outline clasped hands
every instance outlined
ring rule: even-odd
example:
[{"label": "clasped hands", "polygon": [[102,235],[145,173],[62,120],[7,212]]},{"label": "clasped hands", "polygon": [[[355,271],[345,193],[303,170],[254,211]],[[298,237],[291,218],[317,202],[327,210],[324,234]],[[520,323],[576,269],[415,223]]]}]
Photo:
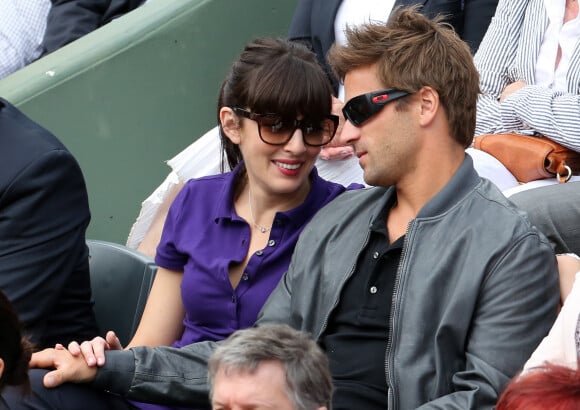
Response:
[{"label": "clasped hands", "polygon": [[113,331],[108,331],[105,338],[100,337],[96,337],[90,341],[85,341],[80,344],[77,342],[72,342],[68,345],[68,349],[58,343],[54,348],[48,348],[33,354],[29,364],[30,368],[35,368],[54,369],[45,375],[43,381],[44,386],[48,388],[56,387],[66,382],[79,383],[89,382],[95,379],[97,372],[97,367],[102,367],[105,363],[105,350],[122,350],[123,348],[119,340]]}]

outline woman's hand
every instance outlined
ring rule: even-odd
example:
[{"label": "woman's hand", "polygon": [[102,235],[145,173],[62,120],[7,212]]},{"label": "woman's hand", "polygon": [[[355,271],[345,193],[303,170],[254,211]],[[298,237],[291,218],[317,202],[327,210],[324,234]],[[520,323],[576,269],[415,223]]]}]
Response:
[{"label": "woman's hand", "polygon": [[523,81],[516,81],[506,86],[502,93],[501,93],[499,101],[502,102],[510,95],[514,93],[527,85],[527,83]]},{"label": "woman's hand", "polygon": [[339,116],[339,123],[333,140],[328,144],[323,147],[320,153],[320,158],[326,160],[343,160],[352,157],[354,154],[354,150],[352,146],[344,144],[341,138],[341,132],[345,119],[342,113],[342,108],[344,104],[337,98],[333,96],[332,99],[332,114]]},{"label": "woman's hand", "polygon": [[[69,343],[68,350],[72,356],[77,357],[82,356],[89,367],[99,366],[100,367],[105,364],[105,359],[104,350],[124,350],[119,339],[113,331],[108,331],[105,338],[100,337],[96,337],[90,341],[85,341],[80,344],[75,341]],[[64,350],[65,348],[61,345],[57,344],[55,348],[58,350]]]}]

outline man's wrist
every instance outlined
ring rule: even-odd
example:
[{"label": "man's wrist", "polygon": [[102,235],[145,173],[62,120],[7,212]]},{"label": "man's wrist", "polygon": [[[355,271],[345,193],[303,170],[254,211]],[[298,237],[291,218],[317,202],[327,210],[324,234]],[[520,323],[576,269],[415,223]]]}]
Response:
[{"label": "man's wrist", "polygon": [[99,368],[92,384],[94,387],[124,396],[127,394],[132,384],[135,372],[135,361],[133,352],[130,348],[129,350],[113,350],[105,352],[105,365]]}]

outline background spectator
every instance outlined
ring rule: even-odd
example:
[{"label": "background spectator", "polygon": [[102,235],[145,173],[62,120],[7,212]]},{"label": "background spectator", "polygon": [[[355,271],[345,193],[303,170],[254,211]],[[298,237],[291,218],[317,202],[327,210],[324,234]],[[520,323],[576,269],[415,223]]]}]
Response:
[{"label": "background spectator", "polygon": [[[462,39],[468,43],[473,53],[477,50],[496,8],[497,0],[429,0],[425,1],[411,0],[300,0],[298,4],[289,29],[288,38],[295,41],[300,41],[308,45],[317,55],[319,61],[331,79],[336,93],[339,85],[330,68],[326,59],[326,55],[329,49],[335,41],[341,45],[345,44],[345,38],[344,29],[348,26],[358,25],[369,21],[387,21],[392,9],[399,6],[421,5],[420,11],[429,17],[433,17],[439,14],[443,14]],[[343,99],[340,92],[338,98]]]},{"label": "background spectator", "polygon": [[0,289],[4,292],[15,308],[31,341],[39,348],[53,346],[57,343],[67,343],[73,340],[90,338],[98,333],[92,308],[87,246],[85,242],[85,233],[90,217],[87,193],[84,178],[77,161],[55,136],[28,118],[5,100],[0,99]]},{"label": "background spectator", "polygon": [[264,325],[235,332],[215,351],[209,361],[208,380],[210,387],[210,398],[213,409],[269,408],[281,410],[331,410],[332,381],[326,355],[315,342],[305,334],[285,325]]},{"label": "background spectator", "polygon": [[578,5],[576,1],[546,2],[542,0],[500,0],[495,16],[475,57],[475,63],[480,75],[481,96],[478,102],[476,135],[490,133],[513,132],[538,133],[575,150],[580,150],[580,47],[580,23],[577,19]]},{"label": "background spectator", "polygon": [[50,0],[0,0],[0,79],[5,77],[30,63],[39,57],[42,52],[42,42],[45,32],[47,17],[51,4]]},{"label": "background spectator", "polygon": [[145,3],[145,0],[52,0],[52,7],[48,15],[45,35],[42,44],[44,54],[50,53],[108,23],[114,19],[132,10]]},{"label": "background spectator", "polygon": [[[475,63],[480,75],[482,94],[478,102],[476,134],[511,132],[543,135],[576,151],[580,151],[580,24],[577,1],[547,2],[543,0],[500,0],[496,14],[475,57]],[[572,252],[580,254],[580,183],[559,184],[547,187],[543,185],[558,183],[555,178],[520,184],[513,178],[512,189],[503,191],[517,206],[527,211],[530,219],[550,240],[558,253]],[[499,178],[509,172],[495,160],[494,169],[488,172],[487,177],[501,186]]]}]

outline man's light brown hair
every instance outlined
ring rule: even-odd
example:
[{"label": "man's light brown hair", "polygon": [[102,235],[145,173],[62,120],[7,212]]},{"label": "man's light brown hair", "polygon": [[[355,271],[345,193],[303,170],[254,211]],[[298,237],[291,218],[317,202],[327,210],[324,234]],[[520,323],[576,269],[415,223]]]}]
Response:
[{"label": "man's light brown hair", "polygon": [[[471,145],[475,129],[476,111],[476,104],[479,91],[479,78],[468,45],[460,39],[449,25],[442,22],[442,18],[430,19],[419,13],[417,7],[395,9],[386,25],[382,23],[370,23],[355,27],[348,27],[346,31],[347,46],[335,46],[329,51],[328,59],[337,77],[343,79],[348,72],[354,69],[376,64],[378,69],[378,78],[386,88],[395,88],[413,93],[428,85],[436,90],[449,122],[450,133],[457,142],[466,147]],[[395,102],[401,110],[405,105],[405,100],[413,97],[406,97]]]}]

